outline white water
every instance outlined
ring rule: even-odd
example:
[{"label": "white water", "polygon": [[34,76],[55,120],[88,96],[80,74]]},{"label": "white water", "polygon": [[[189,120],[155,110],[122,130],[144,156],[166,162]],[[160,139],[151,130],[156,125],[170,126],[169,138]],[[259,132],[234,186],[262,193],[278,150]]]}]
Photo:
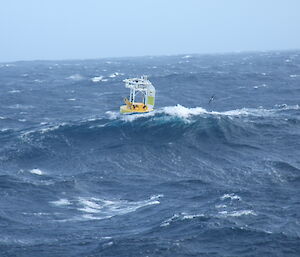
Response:
[{"label": "white water", "polygon": [[79,197],[72,200],[64,199],[60,199],[56,201],[49,202],[56,206],[61,208],[66,207],[69,209],[75,209],[83,214],[79,217],[75,217],[68,219],[71,220],[85,219],[96,220],[107,219],[115,216],[122,215],[133,212],[143,207],[160,204],[159,198],[163,197],[163,195],[153,195],[149,199],[138,201],[133,201],[113,199],[111,200],[103,199],[92,197]]},{"label": "white water", "polygon": [[30,170],[30,173],[37,175],[41,175],[39,176],[44,175],[44,172],[41,170],[37,168]]}]

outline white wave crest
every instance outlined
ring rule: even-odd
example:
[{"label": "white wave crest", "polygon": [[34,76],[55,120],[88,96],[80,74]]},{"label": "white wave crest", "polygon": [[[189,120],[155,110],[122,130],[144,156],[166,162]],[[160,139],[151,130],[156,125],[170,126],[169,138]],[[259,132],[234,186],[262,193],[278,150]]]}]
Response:
[{"label": "white wave crest", "polygon": [[[80,219],[97,220],[106,219],[110,218],[114,216],[122,215],[133,212],[140,208],[148,206],[160,204],[159,198],[164,197],[161,195],[155,195],[146,200],[138,201],[116,200],[111,200],[103,199],[92,197],[78,197],[77,199],[70,201],[67,199],[61,199],[57,201],[51,202],[53,204],[61,207],[66,205],[70,208],[74,208],[74,209],[83,213]],[[78,220],[78,218],[73,219],[68,220]]]},{"label": "white wave crest", "polygon": [[180,118],[187,119],[193,117],[191,116],[196,116],[206,114],[204,115],[226,116],[270,116],[270,115],[275,113],[277,111],[274,109],[270,109],[270,110],[262,108],[244,108],[227,111],[222,112],[212,111],[208,111],[205,109],[201,107],[188,108],[178,104],[178,105],[174,106],[170,106],[164,107],[161,109],[157,110],[158,113],[164,113],[171,116],[176,116]]},{"label": "white wave crest", "polygon": [[116,119],[120,117],[120,113],[119,112],[107,111],[106,114],[110,120],[112,120]]},{"label": "white wave crest", "polygon": [[[1,127],[0,132],[6,132],[13,129],[8,128],[2,128]],[[0,119],[1,119],[1,118],[0,117]]]},{"label": "white wave crest", "polygon": [[264,87],[268,87],[268,85],[266,84],[262,84],[255,86],[252,88],[256,89]]},{"label": "white wave crest", "polygon": [[97,76],[92,78],[91,77],[92,82],[97,83],[97,82],[101,82],[102,81],[104,77],[102,76]]},{"label": "white wave crest", "polygon": [[200,107],[190,108],[188,108],[178,104],[179,105],[173,106],[169,106],[165,107],[158,111],[158,112],[162,112],[168,115],[175,116],[182,118],[189,118],[190,116],[199,115],[204,113],[208,113],[206,110]]},{"label": "white wave crest", "polygon": [[274,114],[274,110],[270,109],[271,110],[260,108],[241,108],[243,109],[238,109],[229,111],[221,112],[220,113],[214,112],[213,113],[221,115],[230,116],[248,116],[265,117]]},{"label": "white wave crest", "polygon": [[184,214],[182,218],[182,220],[188,220],[197,218],[202,217],[204,217],[204,214],[194,214],[192,215]]},{"label": "white wave crest", "polygon": [[110,75],[108,76],[111,78],[115,78],[115,77],[124,75],[124,73],[115,72]]},{"label": "white wave crest", "polygon": [[95,198],[79,198],[79,205],[83,206],[77,209],[81,211],[91,214],[96,213],[100,214],[98,218],[106,218],[118,215],[122,215],[128,213],[133,212],[140,208],[150,205],[160,204],[160,203],[157,199],[162,196],[154,196],[147,200],[134,202],[123,200],[112,200],[114,201]]},{"label": "white wave crest", "polygon": [[230,199],[231,200],[241,200],[241,197],[237,195],[236,195],[233,193],[229,194],[225,194],[219,198],[222,200]]},{"label": "white wave crest", "polygon": [[41,170],[37,168],[33,168],[35,169],[30,170],[30,173],[38,175],[42,176],[40,175],[44,175],[44,172]]},{"label": "white wave crest", "polygon": [[252,215],[257,216],[257,214],[252,210],[240,210],[238,211],[231,211],[233,212],[223,211],[222,211],[218,213],[222,215],[222,216],[229,217],[237,217],[245,215]]},{"label": "white wave crest", "polygon": [[280,108],[282,110],[300,110],[300,106],[298,104],[294,105],[280,104],[282,105],[276,105],[276,107]]},{"label": "white wave crest", "polygon": [[277,105],[272,109],[264,109],[263,107],[255,108],[243,108],[220,112],[214,111],[208,111],[201,107],[195,107],[189,108],[178,104],[175,106],[168,106],[157,109],[151,112],[147,113],[125,115],[118,113],[120,112],[107,111],[108,118],[113,120],[116,119],[121,119],[125,121],[129,121],[130,122],[140,118],[147,117],[155,116],[157,114],[165,114],[169,116],[177,117],[183,119],[188,122],[194,116],[198,116],[202,115],[205,117],[212,115],[218,117],[224,116],[233,117],[245,117],[249,116],[258,117],[270,117],[278,115],[283,110],[298,110],[300,109],[299,105],[292,105],[290,106],[285,104],[281,105]]},{"label": "white wave crest", "polygon": [[52,201],[51,203],[57,206],[66,206],[71,204],[71,202],[67,199],[63,199],[65,198],[61,199],[60,199],[56,201]]},{"label": "white wave crest", "polygon": [[216,207],[214,208],[226,208],[228,206],[224,204],[219,204],[214,206]]},{"label": "white wave crest", "polygon": [[16,89],[8,91],[8,93],[13,94],[22,92],[19,90]]},{"label": "white wave crest", "polygon": [[182,213],[178,213],[180,214],[175,214],[170,218],[162,222],[160,226],[163,227],[168,226],[173,222],[187,220],[191,220],[197,218],[206,216],[203,214],[192,214]]}]

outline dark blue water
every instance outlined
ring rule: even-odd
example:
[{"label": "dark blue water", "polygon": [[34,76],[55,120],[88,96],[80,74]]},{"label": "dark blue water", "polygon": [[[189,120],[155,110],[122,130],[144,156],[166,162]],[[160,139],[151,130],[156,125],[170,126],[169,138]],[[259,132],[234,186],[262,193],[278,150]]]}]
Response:
[{"label": "dark blue water", "polygon": [[[4,63],[0,65],[0,256],[232,256],[300,256],[300,52],[282,52],[245,53],[225,55],[201,55],[131,58],[75,61],[44,61]],[[122,79],[146,74],[157,89],[156,110],[150,114],[126,116],[119,115],[118,110],[127,91],[123,84]],[[214,93],[216,99],[209,105],[208,100]]]}]

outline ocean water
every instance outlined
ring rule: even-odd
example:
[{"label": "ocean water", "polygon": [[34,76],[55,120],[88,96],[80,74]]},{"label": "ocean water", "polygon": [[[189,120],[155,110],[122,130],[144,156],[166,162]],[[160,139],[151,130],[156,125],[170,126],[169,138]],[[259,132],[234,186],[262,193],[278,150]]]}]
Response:
[{"label": "ocean water", "polygon": [[[240,53],[221,55],[189,55],[89,60],[0,63],[0,256],[123,256],[284,256],[300,256],[300,51],[279,52]],[[138,76],[146,74],[157,89],[156,110],[150,114],[122,116],[118,111],[123,99],[128,93],[121,80]],[[212,94],[216,98],[209,104]]]}]

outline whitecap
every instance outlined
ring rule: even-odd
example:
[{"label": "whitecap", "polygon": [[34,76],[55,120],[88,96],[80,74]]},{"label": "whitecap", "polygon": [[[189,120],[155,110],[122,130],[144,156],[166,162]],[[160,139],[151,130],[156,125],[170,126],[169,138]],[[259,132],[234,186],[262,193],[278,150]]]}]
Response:
[{"label": "whitecap", "polygon": [[68,208],[74,208],[78,211],[84,213],[80,217],[68,219],[71,220],[98,220],[110,218],[115,216],[127,214],[135,211],[143,207],[160,204],[159,198],[164,197],[161,195],[155,195],[146,200],[136,201],[121,200],[115,199],[111,200],[98,198],[94,197],[79,197],[71,201],[67,199],[59,199],[61,200],[50,202],[57,206],[63,207],[64,206],[68,206]]},{"label": "whitecap", "polygon": [[95,83],[102,81],[104,77],[102,76],[98,76],[91,78],[92,82],[96,82]]},{"label": "whitecap", "polygon": [[0,132],[6,132],[12,129],[8,128],[2,128],[1,130],[0,128]]},{"label": "whitecap", "polygon": [[241,200],[241,197],[237,195],[233,194],[235,193],[231,193],[229,194],[225,194],[219,198],[222,200],[230,199],[231,200]]},{"label": "whitecap", "polygon": [[267,84],[262,84],[260,85],[254,86],[253,88],[257,89],[263,87],[268,87]]},{"label": "whitecap", "polygon": [[51,201],[51,203],[57,206],[66,206],[71,204],[71,202],[67,199],[61,198],[63,199],[60,199],[56,201]]},{"label": "whitecap", "polygon": [[41,83],[45,81],[40,79],[39,79],[35,79],[34,82],[39,83]]},{"label": "whitecap", "polygon": [[161,197],[162,196],[154,196],[148,200],[133,202],[135,201],[117,200],[111,200],[95,198],[94,197],[90,198],[84,198],[80,197],[79,200],[79,204],[81,207],[77,210],[89,213],[98,213],[102,216],[106,217],[109,216],[113,216],[120,215],[135,211],[140,208],[145,206],[152,205],[160,204],[160,203],[157,199]]},{"label": "whitecap", "polygon": [[183,215],[182,220],[188,220],[197,218],[206,216],[203,214],[197,214],[189,215],[185,214],[187,215]]},{"label": "whitecap", "polygon": [[100,211],[96,209],[86,206],[82,208],[78,208],[79,211],[90,213],[99,213]]},{"label": "whitecap", "polygon": [[239,109],[222,112],[212,112],[212,114],[216,114],[228,116],[255,116],[260,117],[273,115],[275,111],[271,109],[271,110],[260,108],[241,108],[243,109]]},{"label": "whitecap", "polygon": [[160,226],[162,227],[169,226],[171,223],[172,222],[176,220],[180,217],[179,214],[174,214],[172,217],[162,222]]},{"label": "whitecap", "polygon": [[112,239],[112,237],[108,236],[103,236],[105,237],[101,237],[101,239],[105,240]]},{"label": "whitecap", "polygon": [[183,118],[188,118],[193,115],[197,115],[205,113],[207,113],[208,112],[204,109],[200,107],[191,108],[187,108],[183,106],[178,104],[177,106],[168,106],[163,108],[162,111],[163,112],[166,114],[173,116],[177,116]]},{"label": "whitecap", "polygon": [[252,215],[256,216],[257,214],[252,210],[240,210],[238,211],[232,211],[230,212],[226,211],[222,211],[218,213],[222,215],[222,216],[229,217],[237,217],[245,215]]},{"label": "whitecap", "polygon": [[22,92],[19,90],[16,89],[8,91],[8,93],[13,94]]},{"label": "whitecap", "polygon": [[[219,117],[223,116],[238,117],[248,116],[259,117],[268,117],[276,115],[279,111],[278,108],[274,109],[264,109],[263,107],[253,108],[244,108],[226,111],[221,112],[213,111],[208,111],[201,107],[195,107],[189,108],[183,106],[179,104],[175,106],[168,106],[160,108],[148,113],[144,113],[125,115],[118,112],[108,111],[106,113],[111,120],[118,119],[125,121],[131,122],[137,119],[142,118],[155,116],[157,114],[165,114],[169,116],[177,117],[182,119],[186,122],[190,122],[192,117],[195,116],[205,115],[204,118],[208,115],[213,115]],[[284,109],[299,109],[298,104],[293,106],[288,106]],[[263,88],[268,85],[262,84]]]},{"label": "whitecap", "polygon": [[273,113],[274,113],[274,110],[269,110],[261,108],[244,108],[221,112],[212,111],[208,111],[205,109],[201,107],[188,108],[178,104],[179,105],[173,106],[168,106],[156,111],[158,113],[164,113],[171,116],[176,116],[182,118],[187,119],[193,116],[196,116],[204,114],[214,115],[221,116],[246,116],[250,115],[255,116],[268,116]]},{"label": "whitecap", "polygon": [[[50,214],[51,213],[38,212],[36,213],[32,213],[32,215],[37,216],[49,216]],[[31,215],[31,214],[30,213],[30,215]]]},{"label": "whitecap", "polygon": [[281,104],[277,104],[276,107],[277,107],[284,110],[299,110],[300,108],[300,106],[298,104],[294,105]]},{"label": "whitecap", "polygon": [[120,113],[119,112],[107,111],[106,114],[107,114],[109,119],[113,120],[116,119],[120,117]]},{"label": "whitecap", "polygon": [[108,247],[106,246],[111,246],[115,243],[112,241],[109,242],[104,244],[103,246]]},{"label": "whitecap", "polygon": [[124,73],[115,72],[110,75],[109,76],[110,78],[114,78],[118,76],[124,75]]},{"label": "whitecap", "polygon": [[179,221],[190,220],[195,219],[201,217],[205,217],[205,215],[203,214],[189,214],[182,212],[184,213],[175,214],[171,217],[162,222],[160,226],[163,227],[168,226],[173,222]]},{"label": "whitecap", "polygon": [[226,208],[228,206],[224,204],[218,204],[220,205],[215,205],[215,208]]},{"label": "whitecap", "polygon": [[147,200],[133,202],[135,201],[117,200],[109,200],[96,198],[92,197],[93,198],[79,198],[79,203],[80,207],[76,210],[83,212],[88,213],[81,216],[84,218],[89,219],[105,219],[110,218],[114,216],[122,215],[130,213],[136,211],[136,210],[146,206],[160,204],[157,198],[151,198]]},{"label": "whitecap", "polygon": [[[66,123],[61,123],[61,124],[53,126],[48,126],[50,127],[43,128],[37,131],[41,133],[46,133],[50,131],[53,131],[59,129],[59,128],[64,126],[68,124]],[[30,131],[28,132],[23,133],[25,134],[29,134],[34,132],[38,132],[36,131]]]},{"label": "whitecap", "polygon": [[150,198],[150,200],[158,199],[164,197],[164,195],[163,194],[160,194],[156,195],[152,195]]},{"label": "whitecap", "polygon": [[91,200],[83,198],[79,198],[79,202],[85,207],[89,208],[94,211],[91,212],[95,211],[95,209],[101,209],[102,207],[93,200],[99,200],[94,198],[89,199]]},{"label": "whitecap", "polygon": [[90,220],[99,220],[111,218],[112,216],[99,217],[91,215],[92,214],[85,214],[81,216],[83,219]]},{"label": "whitecap", "polygon": [[30,170],[30,173],[38,175],[44,175],[44,172],[41,170],[37,168],[33,168],[35,169]]},{"label": "whitecap", "polygon": [[31,135],[32,133],[36,133],[38,132],[43,134],[44,133],[49,132],[47,131],[52,131],[60,127],[58,126],[54,126],[52,127],[48,127],[37,130],[33,130],[27,131],[23,133],[22,133],[21,137],[25,137]]}]

